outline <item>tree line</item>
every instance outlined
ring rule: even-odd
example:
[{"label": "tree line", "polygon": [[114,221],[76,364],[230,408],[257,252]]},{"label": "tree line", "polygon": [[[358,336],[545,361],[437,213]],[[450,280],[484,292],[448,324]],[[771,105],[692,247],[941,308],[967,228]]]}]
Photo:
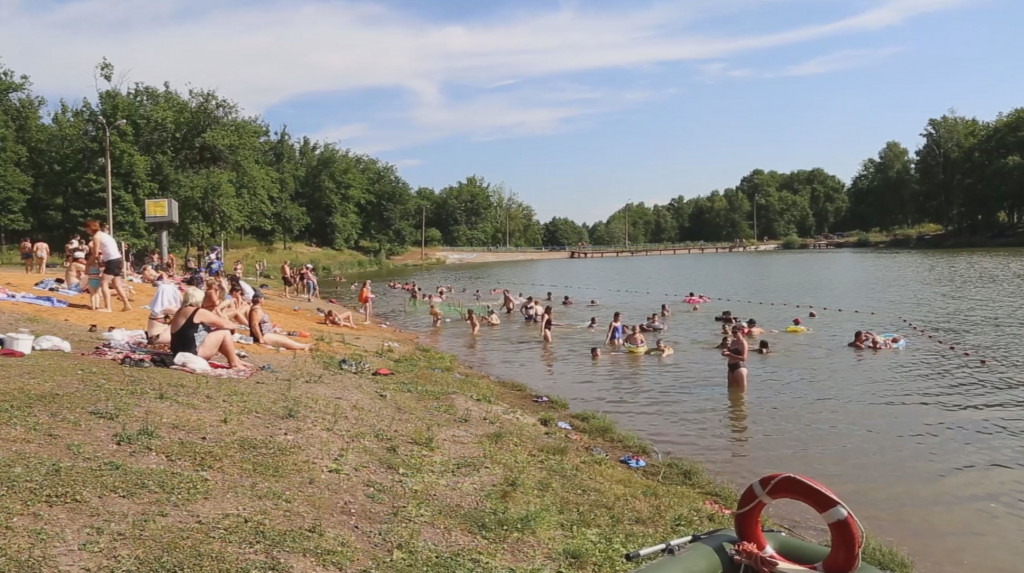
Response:
[{"label": "tree line", "polygon": [[734,187],[687,199],[681,195],[664,204],[627,203],[605,220],[586,225],[561,216],[541,224],[533,208],[503,186],[473,175],[441,189],[412,188],[390,163],[328,143],[291,135],[286,126],[274,130],[261,117],[245,114],[236,103],[210,90],[191,88],[184,92],[171,87],[119,82],[112,65],[105,60],[96,67],[96,98],[52,105],[33,92],[30,79],[0,64],[0,243],[7,244],[27,233],[61,243],[88,218],[106,218],[103,120],[109,126],[116,236],[136,246],[153,246],[156,232],[143,221],[143,205],[146,198],[173,198],[180,204],[181,222],[171,233],[176,247],[207,245],[228,237],[250,237],[268,244],[297,242],[393,255],[425,238],[427,244],[470,247],[734,241],[795,236],[808,237],[839,230],[885,230],[931,222],[952,231],[974,235],[998,233],[1019,225],[1024,203],[1024,107],[985,122],[952,112],[926,123],[921,146],[913,153],[897,142],[888,142],[876,157],[865,160],[849,184],[820,168],[788,172],[753,170]]}]

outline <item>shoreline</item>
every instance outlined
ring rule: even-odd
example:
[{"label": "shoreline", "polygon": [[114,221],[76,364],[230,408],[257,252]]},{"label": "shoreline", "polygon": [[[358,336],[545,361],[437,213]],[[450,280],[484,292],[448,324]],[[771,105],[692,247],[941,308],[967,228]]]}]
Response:
[{"label": "shoreline", "polygon": [[[173,544],[185,545],[177,564],[199,568],[215,562],[200,547],[216,538],[201,525],[159,516],[181,503],[220,530],[245,529],[228,543],[217,539],[218,559],[238,560],[254,550],[247,543],[247,529],[234,520],[247,511],[265,516],[262,526],[291,541],[257,552],[260,558],[311,561],[323,569],[385,567],[395,570],[465,571],[539,563],[573,570],[628,571],[620,554],[677,535],[731,524],[731,519],[705,504],[708,501],[734,506],[736,491],[710,478],[703,466],[686,460],[649,458],[646,470],[632,471],[616,462],[621,454],[653,452],[648,443],[593,412],[568,412],[569,403],[552,395],[551,403],[536,404],[524,383],[504,381],[461,366],[453,357],[421,345],[417,336],[392,328],[329,329],[315,323],[317,305],[287,301],[275,294],[267,298],[268,310],[286,329],[310,330],[319,347],[313,354],[287,353],[241,347],[251,354],[250,362],[270,364],[276,370],[296,373],[285,377],[260,373],[248,380],[205,380],[158,368],[141,370],[76,355],[100,337],[83,333],[87,324],[139,327],[152,287],[139,285],[133,312],[101,314],[83,308],[57,309],[0,301],[0,328],[25,322],[36,334],[65,333],[75,353],[35,352],[25,359],[5,359],[5,370],[24,360],[36,376],[5,389],[4,394],[27,390],[32,401],[30,413],[47,414],[49,407],[78,419],[78,426],[48,429],[42,436],[26,430],[24,423],[8,428],[16,452],[21,447],[74,470],[87,460],[171,472],[181,481],[200,472],[206,489],[179,503],[159,497],[138,504],[169,542],[112,527],[97,543],[110,558],[59,544],[33,548],[46,558],[68,564],[108,564],[136,552],[137,568],[174,549]],[[72,519],[65,537],[82,539],[95,520],[117,522],[127,509],[87,493],[103,487],[85,488],[78,501],[88,519]],[[20,498],[0,517],[27,519],[28,512],[43,531],[58,527],[65,503],[44,507]],[[339,371],[336,358],[344,354],[396,372],[396,376],[372,377]],[[251,435],[260,442],[259,457],[278,459],[287,472],[239,461],[252,456],[252,441],[238,447],[238,437]],[[299,534],[291,509],[307,515],[311,510],[322,523],[318,534]],[[112,388],[106,402],[85,381],[67,382],[96,371]],[[0,269],[0,284],[31,293],[17,272]],[[865,557],[894,560],[894,552],[874,542]],[[517,552],[495,547],[494,540],[517,538]],[[292,491],[283,507],[265,488]],[[880,565],[911,572],[909,563],[888,560]],[[17,474],[0,465],[0,486]],[[231,510],[218,503],[221,495],[234,496]],[[4,398],[17,412],[26,399]],[[568,421],[574,430],[557,430],[555,421]],[[90,396],[81,404],[70,400],[81,392]],[[63,418],[41,415],[62,427]],[[326,546],[345,545],[344,555]]]}]

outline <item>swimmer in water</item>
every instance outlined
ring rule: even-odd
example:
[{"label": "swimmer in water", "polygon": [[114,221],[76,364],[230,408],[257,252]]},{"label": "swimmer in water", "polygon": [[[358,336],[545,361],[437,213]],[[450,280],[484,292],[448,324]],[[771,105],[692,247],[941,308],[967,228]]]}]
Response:
[{"label": "swimmer in water", "polygon": [[757,350],[758,354],[767,354],[772,352],[769,346],[769,342],[766,340],[760,340],[759,345]]},{"label": "swimmer in water", "polygon": [[611,344],[615,346],[621,345],[623,343],[624,333],[624,327],[621,321],[621,312],[614,312],[613,319],[609,324],[606,336],[605,344]]},{"label": "swimmer in water", "polygon": [[572,305],[573,303],[568,295],[565,295],[561,305]]},{"label": "swimmer in water", "polygon": [[626,336],[625,342],[630,345],[634,347],[641,347],[646,345],[646,341],[642,333],[639,325],[634,325],[630,334]]},{"label": "swimmer in water", "polygon": [[814,310],[810,311],[808,317],[811,318],[817,318],[817,314]]},{"label": "swimmer in water", "polygon": [[590,307],[598,306],[599,304],[597,300],[593,299],[586,305]]},{"label": "swimmer in water", "polygon": [[657,355],[663,356],[663,357],[671,355],[675,352],[673,349],[665,344],[663,340],[658,339],[656,343],[656,348],[648,350],[646,354]]},{"label": "swimmer in water", "polygon": [[546,295],[545,301],[550,302],[554,301],[553,300],[553,296],[552,292],[547,292]]},{"label": "swimmer in water", "polygon": [[729,389],[745,392],[747,385],[747,377],[748,371],[746,367],[746,362],[748,351],[748,345],[746,340],[742,333],[743,328],[737,325],[733,329],[733,338],[731,343],[727,349],[722,351],[722,356],[727,358],[728,374],[727,378]]},{"label": "swimmer in water", "polygon": [[723,336],[720,343],[714,348],[719,349],[726,349],[729,347],[730,341],[730,337],[728,336]]},{"label": "swimmer in water", "polygon": [[863,331],[857,330],[854,335],[854,340],[848,344],[848,347],[859,349],[865,349],[866,345],[870,344],[871,339],[875,339],[875,335],[869,331]]},{"label": "swimmer in water", "polygon": [[661,316],[664,317],[668,317],[671,315],[671,311],[668,305],[666,304],[662,304],[661,307]]},{"label": "swimmer in water", "polygon": [[757,322],[754,318],[750,318],[747,322],[747,330],[746,335],[750,337],[755,337],[760,336],[764,334],[764,330],[757,326]]},{"label": "swimmer in water", "polygon": [[597,327],[597,317],[592,317],[589,324],[588,323],[587,328],[592,329]]},{"label": "swimmer in water", "polygon": [[500,325],[501,321],[497,313],[494,309],[489,309],[487,315],[486,319],[489,326],[495,326]]},{"label": "swimmer in water", "polygon": [[600,348],[596,347],[592,347],[591,350],[591,355],[592,359],[596,359],[600,358],[601,354]]},{"label": "swimmer in water", "polygon": [[693,305],[691,309],[692,312],[697,312],[700,310],[700,306],[698,305]]}]

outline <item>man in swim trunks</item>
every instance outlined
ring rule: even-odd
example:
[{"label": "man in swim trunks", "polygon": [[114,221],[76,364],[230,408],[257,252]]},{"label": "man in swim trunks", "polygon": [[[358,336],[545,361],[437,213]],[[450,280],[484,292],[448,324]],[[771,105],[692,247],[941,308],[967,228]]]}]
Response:
[{"label": "man in swim trunks", "polygon": [[280,267],[281,278],[284,286],[284,294],[286,298],[290,299],[291,297],[290,293],[295,284],[292,278],[292,273],[290,267],[290,260],[285,260]]},{"label": "man in swim trunks", "polygon": [[858,330],[855,333],[853,342],[848,343],[848,347],[859,349],[865,349],[867,344],[870,344],[870,340],[875,337],[872,333]]},{"label": "man in swim trunks", "polygon": [[507,314],[512,314],[515,309],[515,302],[512,297],[509,290],[506,289],[502,291],[503,293],[503,301],[502,305],[505,309]]},{"label": "man in swim trunks", "polygon": [[29,237],[25,237],[19,246],[20,255],[24,265],[26,274],[28,274],[32,272],[34,258],[33,251],[33,245]]}]

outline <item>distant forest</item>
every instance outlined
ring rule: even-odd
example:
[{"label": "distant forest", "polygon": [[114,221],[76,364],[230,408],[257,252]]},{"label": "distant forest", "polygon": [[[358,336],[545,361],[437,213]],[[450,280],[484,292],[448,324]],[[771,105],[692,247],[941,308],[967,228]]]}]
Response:
[{"label": "distant forest", "polygon": [[261,117],[244,114],[236,103],[211,90],[191,89],[183,93],[168,85],[118,84],[111,64],[105,60],[95,68],[100,87],[95,98],[52,105],[33,93],[30,79],[0,64],[0,239],[6,245],[28,234],[62,244],[88,218],[106,219],[104,120],[110,129],[116,235],[122,240],[138,246],[155,244],[155,232],[143,222],[144,199],[171,197],[179,203],[182,222],[171,232],[174,245],[204,245],[228,237],[246,236],[269,244],[298,242],[391,255],[420,243],[422,218],[425,213],[428,246],[505,246],[618,245],[628,243],[709,242],[806,237],[853,229],[886,231],[932,222],[953,233],[973,236],[999,234],[1020,224],[1024,208],[1024,107],[985,121],[951,112],[925,123],[922,145],[913,152],[894,140],[885,144],[876,156],[865,160],[849,184],[820,168],[783,173],[754,169],[733,187],[690,198],[680,195],[664,205],[626,204],[605,220],[586,225],[560,216],[541,224],[533,208],[505,188],[474,175],[439,190],[411,187],[392,164],[325,142],[292,136],[285,126],[274,131]]}]

